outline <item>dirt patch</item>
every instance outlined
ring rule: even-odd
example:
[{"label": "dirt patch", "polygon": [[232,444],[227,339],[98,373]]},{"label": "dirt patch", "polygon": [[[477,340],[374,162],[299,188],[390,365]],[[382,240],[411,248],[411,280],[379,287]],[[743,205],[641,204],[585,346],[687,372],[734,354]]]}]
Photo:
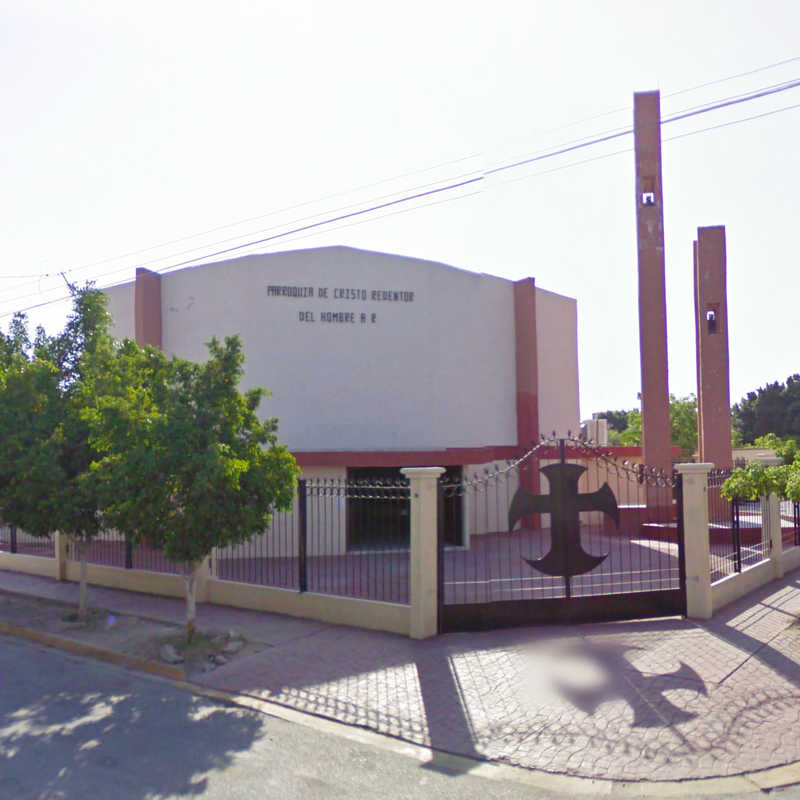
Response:
[{"label": "dirt patch", "polygon": [[78,619],[75,606],[52,600],[0,592],[0,622],[38,632],[56,635],[124,655],[161,663],[163,645],[170,645],[183,659],[174,664],[184,670],[187,677],[221,667],[253,649],[234,631],[197,631],[191,644],[186,643],[184,626],[167,622],[157,621],[128,614],[121,614],[98,608],[91,608],[85,620]]}]

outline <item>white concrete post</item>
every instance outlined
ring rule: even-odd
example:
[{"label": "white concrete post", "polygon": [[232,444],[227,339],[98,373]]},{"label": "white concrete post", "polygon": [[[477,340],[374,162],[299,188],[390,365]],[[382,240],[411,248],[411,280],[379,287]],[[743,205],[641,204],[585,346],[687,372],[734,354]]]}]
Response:
[{"label": "white concrete post", "polygon": [[686,569],[686,587],[687,617],[693,618],[708,619],[712,617],[713,609],[710,576],[709,519],[708,508],[708,474],[714,465],[710,463],[687,463],[675,465],[682,478],[684,537],[684,549]]},{"label": "white concrete post", "polygon": [[411,638],[422,639],[437,635],[438,624],[438,477],[446,471],[442,467],[402,468],[401,473],[409,479],[411,512],[410,517],[410,624],[409,634]]},{"label": "white concrete post", "polygon": [[776,578],[783,577],[784,571],[782,557],[783,552],[779,499],[776,494],[771,493],[766,497],[761,498],[762,530],[762,539],[770,550],[767,554],[773,565],[773,573]]},{"label": "white concrete post", "polygon": [[202,562],[197,572],[196,581],[196,586],[195,599],[197,603],[208,602],[208,580],[212,577],[211,568],[211,564],[212,556],[208,556]]},{"label": "white concrete post", "polygon": [[66,550],[67,544],[67,537],[63,535],[59,530],[53,534],[54,538],[55,574],[56,580],[61,581],[65,580],[66,576],[66,568],[67,554]]}]

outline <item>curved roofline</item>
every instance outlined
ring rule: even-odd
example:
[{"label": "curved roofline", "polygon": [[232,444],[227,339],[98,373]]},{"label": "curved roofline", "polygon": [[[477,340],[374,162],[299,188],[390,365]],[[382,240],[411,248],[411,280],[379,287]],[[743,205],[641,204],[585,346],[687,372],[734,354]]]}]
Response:
[{"label": "curved roofline", "polygon": [[211,261],[185,267],[161,274],[165,276],[182,271],[234,262],[250,258],[275,256],[292,254],[331,251],[347,251],[370,254],[379,256],[409,260],[449,269],[469,274],[493,278],[513,283],[513,280],[502,276],[455,266],[444,262],[396,253],[359,248],[346,245],[329,245],[329,246],[292,249],[258,253],[249,253],[217,261]]}]

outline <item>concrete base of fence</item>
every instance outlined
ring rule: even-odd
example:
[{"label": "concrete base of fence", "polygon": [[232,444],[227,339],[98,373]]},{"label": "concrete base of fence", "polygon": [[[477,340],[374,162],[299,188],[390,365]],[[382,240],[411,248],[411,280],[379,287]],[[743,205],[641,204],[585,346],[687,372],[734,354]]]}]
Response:
[{"label": "concrete base of fence", "polygon": [[741,572],[730,575],[712,584],[711,589],[713,613],[717,613],[720,609],[769,582],[775,578],[775,568],[772,560],[765,560]]},{"label": "concrete base of fence", "polygon": [[285,589],[247,584],[210,578],[205,583],[207,602],[317,620],[328,623],[354,626],[409,636],[410,616],[410,606],[307,592],[301,593]]},{"label": "concrete base of fence", "polygon": [[782,556],[783,568],[784,573],[791,571],[800,567],[800,547],[796,546],[783,552]]},{"label": "concrete base of fence", "polygon": [[[318,620],[326,623],[347,625],[388,632],[408,636],[410,632],[410,607],[406,605],[314,593],[301,593],[291,590],[226,581],[211,577],[207,570],[199,576],[197,588],[197,601]],[[99,586],[156,595],[185,598],[185,585],[182,575],[116,567],[89,563],[87,567],[87,577],[89,585]],[[80,562],[69,560],[63,561],[63,575],[59,577],[57,560],[53,558],[0,552],[0,569],[80,582]]]},{"label": "concrete base of fence", "polygon": [[38,556],[23,554],[12,554],[4,552],[0,552],[0,569],[4,569],[29,574],[54,578],[58,579],[57,564],[54,558],[43,556]]},{"label": "concrete base of fence", "polygon": [[[181,575],[123,568],[89,563],[87,567],[87,581],[92,585],[158,595],[177,597],[185,597],[184,581]],[[65,565],[65,580],[80,582],[80,563],[69,559]],[[198,586],[197,599],[199,603],[206,599],[201,595],[203,588],[202,580]]]},{"label": "concrete base of fence", "polygon": [[774,542],[770,557],[759,563],[745,569],[740,573],[735,573],[717,581],[711,585],[713,613],[716,613],[727,605],[760,587],[800,567],[800,547],[793,547],[785,551],[780,550],[780,543],[776,546]]}]

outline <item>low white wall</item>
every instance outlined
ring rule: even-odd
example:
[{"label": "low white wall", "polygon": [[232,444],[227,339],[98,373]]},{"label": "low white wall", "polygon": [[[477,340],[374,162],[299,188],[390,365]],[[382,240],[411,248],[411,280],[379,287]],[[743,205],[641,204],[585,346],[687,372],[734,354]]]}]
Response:
[{"label": "low white wall", "polygon": [[[185,597],[184,581],[181,575],[94,564],[88,563],[87,568],[87,581],[92,585],[158,595],[177,597]],[[74,582],[80,582],[80,562],[67,560],[65,567],[65,579]],[[204,599],[199,585],[197,598],[201,603]]]},{"label": "low white wall", "polygon": [[409,635],[410,606],[313,593],[300,593],[290,590],[232,582],[212,578],[206,582],[207,602],[318,620],[329,623],[355,626],[405,635]]},{"label": "low white wall", "polygon": [[784,570],[784,574],[800,567],[800,547],[795,546],[783,552],[782,557]]},{"label": "low white wall", "polygon": [[[407,635],[410,628],[410,606],[367,600],[314,593],[301,593],[291,590],[233,582],[201,575],[197,588],[197,601],[318,620],[334,624],[349,625]],[[150,594],[184,598],[186,593],[182,576],[178,575],[92,564],[87,564],[87,576],[89,584]],[[68,581],[79,582],[80,564],[71,560],[66,563],[65,577]],[[24,556],[7,568],[22,572],[33,571],[27,559],[36,558]],[[54,559],[38,559],[44,562],[51,561],[50,573],[36,572],[53,577]]]},{"label": "low white wall", "polygon": [[769,559],[758,563],[738,573],[727,576],[711,585],[712,609],[714,614],[729,604],[771,581],[775,578],[775,570],[773,561]]},{"label": "low white wall", "polygon": [[0,569],[54,578],[58,578],[56,558],[52,557],[30,555],[24,554],[13,554],[5,552],[0,552]]}]

